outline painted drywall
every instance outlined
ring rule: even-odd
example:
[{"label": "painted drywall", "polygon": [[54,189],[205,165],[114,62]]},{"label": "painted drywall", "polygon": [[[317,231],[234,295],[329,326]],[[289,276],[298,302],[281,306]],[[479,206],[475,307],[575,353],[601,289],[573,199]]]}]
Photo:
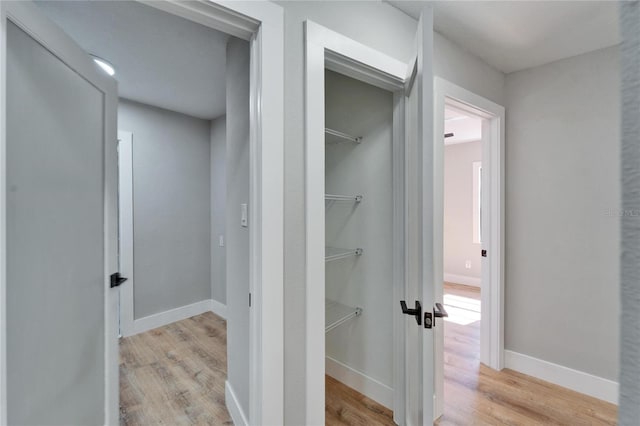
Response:
[{"label": "painted drywall", "polygon": [[362,307],[362,315],[326,333],[326,355],[388,386],[393,388],[393,311],[396,307],[393,298],[393,248],[390,243],[393,239],[392,152],[393,100],[392,93],[330,71],[325,71],[326,127],[350,134],[363,137],[362,143],[326,143],[325,176],[326,192],[332,194],[363,194],[363,202],[326,202],[326,244],[331,247],[362,248],[364,255],[326,263],[326,298],[348,305]]},{"label": "painted drywall", "polygon": [[211,298],[211,246],[210,125],[209,121],[130,101],[121,99],[118,110],[119,129],[133,133],[133,188],[134,256],[134,318],[137,319]]},{"label": "painted drywall", "polygon": [[[622,310],[621,331],[621,356],[619,425],[633,425],[640,416],[640,239],[637,214],[629,214],[622,217],[621,274],[621,306]],[[640,2],[622,2],[620,8],[621,31],[623,39],[621,50],[622,104],[622,176],[622,209],[631,212],[640,212],[640,183],[637,172],[640,161],[639,141],[640,137],[640,76],[637,70],[640,57]]]},{"label": "painted drywall", "polygon": [[[445,280],[447,279],[447,274],[471,278],[465,284],[481,278],[481,244],[473,242],[473,163],[482,160],[482,141],[454,144],[445,146],[444,155],[444,228],[443,253]],[[471,261],[471,268],[466,268],[466,261]]]},{"label": "painted drywall", "polygon": [[103,163],[103,94],[10,21],[7,25],[6,146],[6,270],[6,325],[6,377],[6,410],[8,424],[31,425],[54,424],[63,425],[104,424],[105,356],[104,321],[103,181],[101,172]]},{"label": "painted drywall", "polygon": [[[227,69],[226,73],[227,97],[226,138],[226,258],[227,290],[226,294],[227,310],[227,328],[228,380],[246,416],[249,412],[249,252],[249,227],[241,227],[241,204],[249,204],[249,176],[250,166],[249,159],[249,44],[245,41],[231,38],[227,46]],[[250,204],[247,211],[252,214]]]},{"label": "painted drywall", "polygon": [[620,85],[618,47],[612,47],[508,75],[506,80],[507,110],[506,147],[506,233],[505,348],[510,350],[611,380],[618,380],[619,326],[619,218],[616,213],[620,205],[619,160]]},{"label": "painted drywall", "polygon": [[210,133],[211,147],[211,159],[210,163],[211,171],[211,295],[214,300],[226,305],[226,247],[220,244],[220,238],[225,239],[226,213],[226,115],[211,121]]},{"label": "painted drywall", "polygon": [[[305,336],[305,280],[304,147],[304,21],[309,19],[397,59],[408,62],[414,57],[413,46],[417,22],[412,18],[388,4],[375,1],[352,1],[336,2],[314,1],[277,1],[285,10],[285,136],[285,282],[284,287],[285,321],[285,424],[305,424],[305,352],[303,343]],[[498,102],[502,102],[504,75],[451,43],[440,43],[437,35],[434,47],[436,74],[470,90],[475,90]]]},{"label": "painted drywall", "polygon": [[499,104],[504,106],[505,96],[504,89],[505,75],[501,72],[484,62],[479,58],[460,47],[435,31],[434,36],[434,75],[442,78]]}]

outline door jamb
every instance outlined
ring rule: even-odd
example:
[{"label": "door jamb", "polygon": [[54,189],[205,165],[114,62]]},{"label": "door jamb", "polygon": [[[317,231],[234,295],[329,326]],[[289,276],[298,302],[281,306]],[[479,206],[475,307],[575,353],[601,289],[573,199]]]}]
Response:
[{"label": "door jamb", "polygon": [[[483,126],[483,140],[488,142],[483,145],[483,170],[489,170],[488,201],[490,212],[489,221],[482,224],[489,241],[482,244],[482,248],[487,249],[489,254],[489,283],[483,283],[482,300],[483,319],[481,323],[481,339],[489,343],[484,345],[481,356],[481,362],[496,370],[504,369],[504,246],[505,224],[504,204],[505,194],[505,108],[483,97],[439,77],[434,77],[435,120],[434,125],[434,141],[441,141],[444,133],[444,108],[447,103],[486,119],[488,126]],[[444,341],[443,326],[437,330],[435,359],[436,365],[436,418],[443,414],[443,371]],[[444,207],[444,175],[444,143],[436,145],[436,181],[435,210],[443,212]],[[436,229],[436,256],[438,277],[435,296],[437,301],[443,302],[443,243],[443,228],[441,223]]]},{"label": "door jamb", "polygon": [[118,216],[119,236],[118,265],[120,274],[128,279],[127,284],[119,288],[119,326],[121,338],[135,334],[134,309],[134,294],[135,276],[133,266],[133,161],[132,151],[133,133],[128,131],[118,130]]},{"label": "door jamb", "polygon": [[[306,224],[305,228],[306,250],[306,328],[305,332],[306,374],[305,416],[307,424],[325,424],[325,313],[324,309],[325,293],[325,207],[324,203],[325,185],[325,160],[324,143],[325,112],[324,73],[326,68],[390,91],[394,92],[393,131],[394,243],[394,296],[399,300],[404,293],[404,237],[404,90],[407,68],[406,64],[307,19],[305,23],[306,44],[305,55],[305,162]],[[401,315],[394,315],[394,343],[398,349],[394,356],[394,418],[400,425],[404,422],[404,398],[398,394],[404,392],[404,329]]]}]

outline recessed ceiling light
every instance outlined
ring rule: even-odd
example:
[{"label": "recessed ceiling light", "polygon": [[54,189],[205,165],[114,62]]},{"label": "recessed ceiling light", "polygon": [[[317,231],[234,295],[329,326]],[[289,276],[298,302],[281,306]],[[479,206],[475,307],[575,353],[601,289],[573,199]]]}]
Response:
[{"label": "recessed ceiling light", "polygon": [[111,64],[107,61],[101,58],[94,55],[90,55],[95,63],[104,71],[110,76],[112,76],[115,74],[115,70],[112,64]]}]

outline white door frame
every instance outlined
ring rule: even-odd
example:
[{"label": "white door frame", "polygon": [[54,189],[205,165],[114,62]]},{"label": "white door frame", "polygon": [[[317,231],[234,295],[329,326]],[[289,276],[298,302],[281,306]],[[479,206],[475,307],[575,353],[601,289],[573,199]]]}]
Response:
[{"label": "white door frame", "polygon": [[119,287],[119,320],[120,336],[124,337],[135,334],[134,305],[134,293],[135,277],[133,269],[133,148],[133,132],[118,130],[118,206],[119,246],[118,255],[119,273],[128,279],[127,283]]},{"label": "white door frame", "polygon": [[[504,240],[505,218],[504,212],[505,130],[505,111],[504,107],[441,78],[435,76],[434,83],[435,120],[434,125],[435,156],[437,164],[435,176],[435,211],[444,212],[444,144],[443,140],[444,128],[444,113],[445,105],[449,105],[483,118],[482,140],[483,198],[483,210],[489,215],[483,215],[482,225],[482,249],[488,250],[488,256],[483,264],[483,276],[481,296],[482,317],[481,326],[481,362],[496,370],[504,369]],[[436,332],[436,352],[435,356],[436,368],[436,418],[443,414],[444,375],[443,371],[444,361],[444,327],[439,327]],[[443,223],[437,223],[435,237],[437,274],[435,299],[443,303]]]},{"label": "white door frame", "polygon": [[[185,2],[169,1],[143,1],[148,5],[249,41],[251,46],[250,101],[250,121],[251,125],[250,146],[250,199],[254,213],[250,218],[250,245],[251,249],[250,272],[250,289],[254,303],[250,312],[250,394],[249,423],[254,424],[284,424],[284,352],[283,293],[284,263],[283,255],[284,215],[283,196],[284,140],[284,21],[282,7],[270,2],[200,1]],[[6,161],[6,73],[6,6],[0,16],[0,130],[0,194],[0,323],[5,324],[6,284],[6,195],[5,191]],[[6,333],[3,325],[0,329],[0,423],[6,423]],[[108,401],[106,423],[117,423],[118,406]],[[117,360],[117,341],[107,347],[107,357]],[[108,139],[116,141],[116,133]]]},{"label": "white door frame", "polygon": [[[325,93],[324,74],[326,68],[390,91],[394,93],[393,139],[394,235],[394,299],[401,300],[404,293],[404,126],[404,86],[407,79],[407,64],[397,60],[311,21],[305,21],[306,40],[305,63],[305,116],[306,122],[305,137],[306,249],[306,383],[305,408],[307,425],[324,425],[325,421],[325,160]],[[396,348],[394,355],[394,418],[402,425],[404,417],[404,333],[402,315],[394,315],[394,344]]]}]

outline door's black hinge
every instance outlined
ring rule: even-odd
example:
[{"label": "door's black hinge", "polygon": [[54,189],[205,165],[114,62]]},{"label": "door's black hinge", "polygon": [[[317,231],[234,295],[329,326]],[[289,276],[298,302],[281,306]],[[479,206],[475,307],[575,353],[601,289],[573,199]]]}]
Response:
[{"label": "door's black hinge", "polygon": [[487,251],[488,250],[484,249],[482,250],[481,251],[481,256],[483,257],[487,257]]},{"label": "door's black hinge", "polygon": [[251,307],[252,303],[251,297],[251,293],[249,293],[249,307]]},{"label": "door's black hinge", "polygon": [[127,278],[121,276],[119,272],[116,272],[110,276],[110,287],[113,288],[120,286],[122,284],[127,281]]}]

